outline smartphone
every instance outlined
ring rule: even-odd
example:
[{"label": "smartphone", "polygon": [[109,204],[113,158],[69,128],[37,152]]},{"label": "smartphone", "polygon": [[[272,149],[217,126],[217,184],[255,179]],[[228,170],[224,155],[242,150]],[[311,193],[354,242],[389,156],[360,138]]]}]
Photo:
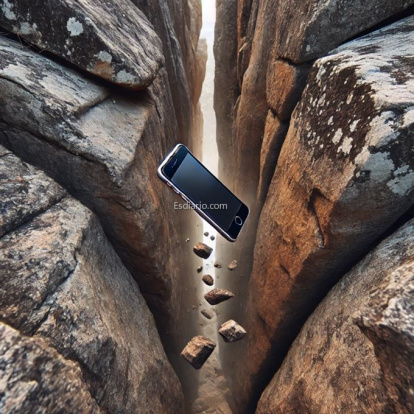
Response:
[{"label": "smartphone", "polygon": [[166,157],[158,169],[158,176],[170,187],[203,218],[208,222],[222,235],[228,240],[234,242],[237,238],[246,221],[249,214],[249,208],[241,201],[203,165],[194,156],[184,144],[178,144]]}]

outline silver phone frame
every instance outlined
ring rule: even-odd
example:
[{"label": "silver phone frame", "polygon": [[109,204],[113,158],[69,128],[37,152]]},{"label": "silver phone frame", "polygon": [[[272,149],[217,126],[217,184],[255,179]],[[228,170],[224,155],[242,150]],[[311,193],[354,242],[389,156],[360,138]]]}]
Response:
[{"label": "silver phone frame", "polygon": [[[189,153],[196,159],[197,159],[188,148],[183,144],[177,144],[173,149],[164,159],[160,165],[157,170],[157,174],[159,178],[163,181],[177,194],[186,202],[190,204],[197,213],[211,225],[224,237],[231,242],[235,242],[237,239],[232,238],[231,236],[216,223],[206,214],[178,188],[172,182],[169,178],[164,175],[162,169],[168,162],[172,156],[176,154],[181,147],[186,148]],[[239,236],[250,214],[250,209],[248,209],[248,213],[242,225],[241,230],[238,235]]]}]

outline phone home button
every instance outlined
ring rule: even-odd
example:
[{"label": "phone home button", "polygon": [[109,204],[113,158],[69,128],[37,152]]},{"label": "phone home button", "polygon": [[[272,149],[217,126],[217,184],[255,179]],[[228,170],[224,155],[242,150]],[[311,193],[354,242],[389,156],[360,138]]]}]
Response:
[{"label": "phone home button", "polygon": [[240,226],[243,224],[243,220],[238,216],[236,216],[235,219],[235,223]]}]

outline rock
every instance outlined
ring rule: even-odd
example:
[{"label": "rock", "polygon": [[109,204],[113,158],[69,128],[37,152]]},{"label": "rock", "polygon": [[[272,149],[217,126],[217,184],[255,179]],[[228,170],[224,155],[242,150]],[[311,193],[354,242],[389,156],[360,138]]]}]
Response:
[{"label": "rock", "polygon": [[203,268],[203,266],[199,266],[197,269],[197,272],[200,273],[202,272]]},{"label": "rock", "polygon": [[90,394],[87,385],[83,382],[81,370],[77,364],[64,358],[52,348],[41,338],[31,338],[23,336],[16,330],[0,322],[0,410],[5,413],[29,413],[38,414],[47,412],[51,414],[64,413],[100,413],[101,411]]},{"label": "rock", "polygon": [[210,238],[213,242],[215,240],[215,236],[211,235],[213,236],[210,236]]},{"label": "rock", "polygon": [[347,274],[331,291],[306,322],[291,348],[281,367],[263,394],[258,405],[256,413],[301,413],[306,406],[306,412],[326,414],[350,412],[367,413],[412,413],[414,405],[411,390],[413,383],[413,320],[412,307],[414,303],[413,293],[414,243],[414,222],[411,221],[383,242]]},{"label": "rock", "polygon": [[132,89],[143,89],[151,84],[164,64],[161,42],[148,21],[139,9],[131,6],[130,2],[123,0],[112,3],[93,0],[82,0],[75,2],[64,0],[49,1],[47,5],[42,1],[36,0],[32,2],[15,2],[3,1],[3,6],[0,10],[0,27],[17,34],[29,42],[74,64],[80,68],[104,79]]},{"label": "rock", "polygon": [[395,412],[404,413],[411,413],[414,409],[414,398],[411,391],[414,387],[414,377],[412,370],[414,363],[414,347],[413,340],[414,334],[413,330],[414,324],[412,309],[413,303],[414,280],[412,271],[413,266],[412,259],[411,262],[390,273],[388,278],[378,287],[370,292],[370,296],[361,309],[354,317],[354,321],[373,344],[376,356],[379,361],[388,395],[395,408]]},{"label": "rock", "polygon": [[269,62],[266,77],[266,91],[267,103],[281,121],[285,122],[289,121],[294,108],[299,100],[306,83],[307,77],[312,65],[294,65],[287,61],[279,59],[274,59]]},{"label": "rock", "polygon": [[214,311],[213,311],[209,309],[203,309],[202,311],[201,309],[201,314],[206,317],[206,318],[210,320],[211,319],[213,318],[215,314]]},{"label": "rock", "polygon": [[198,143],[200,139],[199,132],[201,122],[198,103],[206,65],[203,57],[198,54],[198,39],[201,26],[201,4],[194,1],[184,1],[176,2],[168,0],[131,0],[141,10],[152,24],[163,45],[163,51],[169,82],[164,86],[170,90],[173,103],[169,116],[175,116],[178,124],[178,133],[180,137],[180,141],[186,145],[199,155]]},{"label": "rock", "polygon": [[215,262],[214,265],[214,267],[218,268],[222,268],[222,264],[219,262]]},{"label": "rock", "polygon": [[229,271],[230,270],[233,270],[237,268],[238,264],[237,260],[233,260],[228,266]]},{"label": "rock", "polygon": [[260,156],[260,177],[257,192],[257,197],[261,205],[263,205],[271,182],[280,153],[288,128],[288,124],[281,122],[278,117],[270,109],[267,116]]},{"label": "rock", "polygon": [[212,248],[207,245],[203,243],[197,243],[193,248],[194,253],[198,256],[204,259],[208,259],[210,256],[213,250]]},{"label": "rock", "polygon": [[391,2],[384,0],[358,1],[350,3],[345,0],[330,0],[323,2],[308,0],[298,3],[292,0],[275,3],[276,13],[275,21],[277,29],[276,34],[276,48],[278,56],[292,61],[296,63],[305,62],[324,55],[345,41],[383,21],[413,4],[412,0],[398,0]]},{"label": "rock", "polygon": [[[178,287],[179,273],[172,257],[180,258],[180,246],[177,220],[166,206],[172,204],[172,197],[153,172],[165,153],[165,148],[174,145],[176,128],[174,119],[168,116],[171,103],[167,95],[165,70],[161,70],[157,78],[145,94],[126,95],[125,93],[113,91],[10,40],[0,38],[0,87],[2,91],[2,109],[0,115],[0,142],[23,159],[36,165],[44,170],[84,204],[97,214],[107,235],[140,286],[158,320],[166,321],[165,314],[178,316],[177,304],[173,303],[174,292]],[[163,137],[154,141],[153,136]]]},{"label": "rock", "polygon": [[204,236],[208,237],[209,236],[209,232],[204,232]]},{"label": "rock", "polygon": [[[216,15],[217,17],[215,26],[214,47],[215,67],[214,86],[215,90],[214,97],[214,108],[217,120],[216,136],[217,144],[220,156],[219,163],[220,178],[226,185],[230,185],[232,166],[234,165],[233,158],[225,155],[230,154],[232,146],[232,124],[235,114],[234,108],[238,97],[240,93],[239,84],[237,77],[237,56],[238,52],[237,25],[237,20],[238,0],[216,0]],[[223,162],[224,158],[226,161],[225,165]]]},{"label": "rock", "polygon": [[195,369],[199,369],[202,367],[216,347],[216,344],[211,340],[205,337],[201,336],[194,336],[191,340],[186,346],[181,353],[181,356],[189,362]]},{"label": "rock", "polygon": [[[71,197],[41,171],[17,159],[13,154],[0,147],[0,210],[9,212],[1,220],[1,227],[8,230],[0,239],[0,319],[24,335],[41,337],[60,354],[63,361],[70,360],[79,364],[85,387],[103,411],[112,413],[148,411],[150,406],[157,412],[182,412],[184,403],[180,384],[166,357],[152,316],[136,284],[107,240],[97,219],[87,208]],[[136,397],[136,389],[140,390],[140,399]],[[19,208],[10,208],[18,202]]]},{"label": "rock", "polygon": [[218,332],[222,336],[226,343],[227,342],[235,342],[240,340],[244,338],[247,334],[244,328],[238,324],[238,323],[233,320],[229,320],[221,325]]},{"label": "rock", "polygon": [[203,281],[206,285],[211,286],[214,284],[214,278],[210,275],[206,274],[208,275],[204,275],[202,278]]},{"label": "rock", "polygon": [[239,385],[249,394],[259,393],[270,373],[269,360],[276,369],[295,336],[311,311],[335,283],[414,202],[413,127],[414,92],[410,86],[414,79],[412,65],[403,57],[412,54],[414,18],[410,17],[372,34],[346,44],[316,62],[309,76],[308,83],[300,102],[296,107],[260,219],[255,248],[253,269],[250,279],[246,327],[249,332],[246,374],[237,378],[250,378]]},{"label": "rock", "polygon": [[187,238],[185,241],[187,244],[190,240],[190,238]]},{"label": "rock", "polygon": [[227,290],[223,289],[216,288],[205,294],[204,297],[209,304],[211,305],[215,305],[232,298],[234,295],[233,293]]}]

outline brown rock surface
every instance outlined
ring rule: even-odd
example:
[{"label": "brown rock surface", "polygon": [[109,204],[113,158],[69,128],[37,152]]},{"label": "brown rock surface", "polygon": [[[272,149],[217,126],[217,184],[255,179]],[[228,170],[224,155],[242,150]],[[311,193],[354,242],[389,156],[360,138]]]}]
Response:
[{"label": "brown rock surface", "polygon": [[181,356],[189,362],[195,369],[199,369],[202,367],[216,347],[215,343],[209,339],[202,336],[195,336],[191,340],[182,351]]},{"label": "brown rock surface", "polygon": [[412,413],[414,405],[411,390],[413,383],[413,318],[412,309],[414,302],[413,288],[414,250],[414,222],[411,221],[383,242],[338,283],[308,319],[292,346],[280,369],[262,395],[256,414],[281,413],[286,414],[304,412],[312,414],[351,413]]},{"label": "brown rock surface", "polygon": [[214,311],[213,311],[210,309],[203,309],[202,311],[201,309],[201,314],[208,319],[213,319],[213,318],[215,315]]},{"label": "brown rock surface", "polygon": [[203,296],[210,305],[215,305],[227,300],[231,299],[235,295],[233,293],[227,290],[217,288],[210,291]]},{"label": "brown rock surface", "polygon": [[246,332],[245,329],[236,322],[233,320],[229,320],[221,325],[218,331],[219,333],[223,338],[226,342],[234,342],[238,341],[242,339],[246,336]]},{"label": "brown rock surface", "polygon": [[293,111],[302,94],[311,65],[294,65],[288,61],[272,58],[269,63],[266,75],[266,90],[267,102],[270,108],[276,113],[278,118],[284,122],[288,122]]},{"label": "brown rock surface", "polygon": [[126,0],[120,0],[116,2],[104,2],[93,0],[79,0],[75,2],[67,0],[35,0],[11,1],[4,0],[0,9],[0,26],[20,36],[41,49],[46,50],[67,60],[84,70],[112,82],[134,89],[142,89],[149,86],[156,77],[164,62],[161,42],[150,24],[141,11]]},{"label": "brown rock surface", "polygon": [[39,414],[46,413],[50,414],[95,413],[100,413],[101,411],[89,392],[87,385],[83,381],[81,370],[77,364],[65,359],[42,339],[25,337],[12,328],[0,322],[0,409],[2,413],[24,413]]},{"label": "brown rock surface", "polygon": [[267,116],[260,156],[260,177],[257,192],[257,197],[261,204],[263,205],[274,173],[277,162],[288,128],[288,124],[281,122],[278,117],[270,109]]},{"label": "brown rock surface", "polygon": [[[117,413],[126,412],[148,412],[151,408],[158,412],[183,412],[183,398],[180,384],[166,357],[157,332],[153,318],[136,284],[108,242],[97,219],[88,209],[68,195],[43,173],[31,166],[18,160],[14,155],[0,147],[0,211],[8,210],[9,214],[2,216],[1,227],[8,230],[0,239],[0,319],[25,335],[43,337],[49,346],[57,350],[62,358],[77,362],[81,368],[84,382],[92,397],[105,412]],[[9,208],[12,204],[19,202],[19,208]]]},{"label": "brown rock surface", "polygon": [[414,18],[410,17],[375,33],[349,43],[314,64],[303,96],[295,111],[260,220],[255,249],[254,267],[251,277],[249,307],[247,370],[249,380],[240,385],[248,394],[253,388],[262,386],[270,374],[271,368],[275,369],[309,313],[340,276],[365,253],[377,238],[414,203],[413,126],[414,120],[412,110],[414,103],[412,62],[404,57],[412,54]]}]

